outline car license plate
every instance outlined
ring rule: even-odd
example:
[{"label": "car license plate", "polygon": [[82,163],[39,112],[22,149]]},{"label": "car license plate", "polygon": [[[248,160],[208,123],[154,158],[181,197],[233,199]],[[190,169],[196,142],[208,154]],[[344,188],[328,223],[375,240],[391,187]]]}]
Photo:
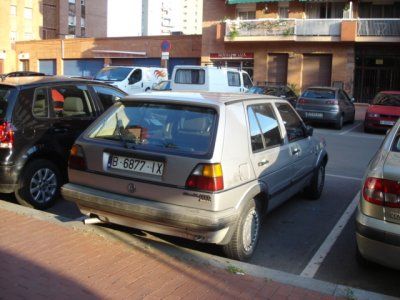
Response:
[{"label": "car license plate", "polygon": [[142,159],[115,155],[110,155],[108,166],[109,168],[114,169],[124,170],[154,175],[162,176],[164,167],[164,163],[162,162]]},{"label": "car license plate", "polygon": [[308,118],[313,118],[322,119],[323,117],[323,113],[313,112],[306,112],[305,115]]},{"label": "car license plate", "polygon": [[393,121],[389,121],[381,120],[380,123],[382,125],[387,125],[392,126],[396,123]]}]

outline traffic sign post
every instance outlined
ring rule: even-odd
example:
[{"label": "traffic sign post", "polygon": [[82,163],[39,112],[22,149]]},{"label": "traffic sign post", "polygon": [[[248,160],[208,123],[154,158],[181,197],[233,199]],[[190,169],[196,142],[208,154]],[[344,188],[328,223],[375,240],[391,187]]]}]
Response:
[{"label": "traffic sign post", "polygon": [[161,55],[161,59],[162,67],[167,68],[168,68],[169,53],[171,49],[171,44],[169,40],[163,40],[161,44],[161,51],[162,51]]}]

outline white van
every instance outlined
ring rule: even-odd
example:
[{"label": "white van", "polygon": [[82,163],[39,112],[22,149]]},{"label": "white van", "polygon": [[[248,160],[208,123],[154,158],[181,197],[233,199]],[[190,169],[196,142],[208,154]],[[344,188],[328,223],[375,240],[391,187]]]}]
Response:
[{"label": "white van", "polygon": [[102,69],[97,73],[94,79],[99,81],[103,81],[117,87],[122,90],[129,94],[134,94],[151,90],[152,86],[157,83],[163,80],[168,80],[168,72],[166,68],[149,67],[127,66],[109,66]]},{"label": "white van", "polygon": [[220,92],[246,92],[253,84],[251,79],[247,72],[231,68],[223,68],[211,66],[195,66],[183,65],[181,66],[175,66],[172,74],[171,85],[171,89],[176,91],[181,90],[205,91]]}]

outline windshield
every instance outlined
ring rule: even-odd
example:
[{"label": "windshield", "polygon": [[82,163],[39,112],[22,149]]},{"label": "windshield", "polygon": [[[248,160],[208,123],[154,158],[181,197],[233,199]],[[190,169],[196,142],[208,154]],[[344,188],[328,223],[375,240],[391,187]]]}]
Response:
[{"label": "windshield", "polygon": [[129,74],[132,70],[132,68],[120,67],[106,67],[108,68],[104,68],[97,73],[95,77],[95,80],[106,81],[121,81],[125,79]]},{"label": "windshield", "polygon": [[203,155],[210,152],[216,126],[217,119],[217,115],[216,111],[210,108],[188,106],[158,103],[130,103],[129,106],[122,105],[109,117],[101,122],[90,136],[91,138],[123,141],[126,146],[139,149],[151,149],[155,151],[190,153],[189,154]]},{"label": "windshield", "polygon": [[2,119],[5,117],[8,103],[10,99],[10,94],[12,89],[13,89],[12,87],[4,86],[0,86],[0,119]]},{"label": "windshield", "polygon": [[311,89],[307,90],[303,93],[302,97],[306,98],[315,99],[335,99],[335,92],[334,90],[318,89]]},{"label": "windshield", "polygon": [[400,94],[393,94],[383,93],[379,93],[375,98],[373,102],[374,105],[389,106],[400,106]]}]

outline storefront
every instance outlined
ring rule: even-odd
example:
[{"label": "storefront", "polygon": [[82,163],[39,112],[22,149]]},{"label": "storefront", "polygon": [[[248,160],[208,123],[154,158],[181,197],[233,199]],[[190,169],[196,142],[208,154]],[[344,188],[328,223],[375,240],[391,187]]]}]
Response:
[{"label": "storefront", "polygon": [[223,53],[211,53],[210,58],[214,66],[227,67],[241,69],[247,72],[253,80],[254,70],[254,53],[248,52],[225,52]]}]

